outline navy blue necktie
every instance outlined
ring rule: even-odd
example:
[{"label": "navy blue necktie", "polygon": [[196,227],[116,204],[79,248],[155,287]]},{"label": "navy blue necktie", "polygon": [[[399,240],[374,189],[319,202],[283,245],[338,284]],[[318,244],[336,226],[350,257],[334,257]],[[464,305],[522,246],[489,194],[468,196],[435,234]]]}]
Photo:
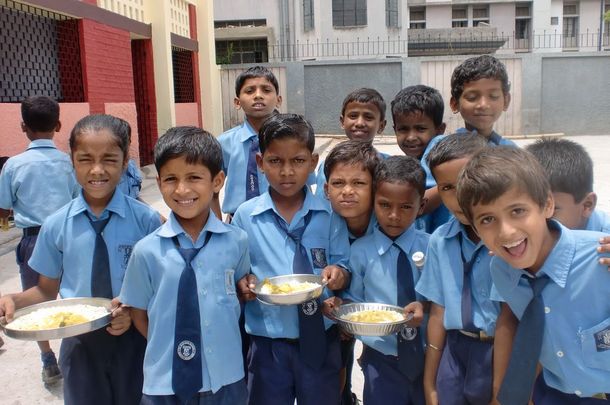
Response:
[{"label": "navy blue necktie", "polygon": [[248,157],[247,169],[246,184],[246,200],[248,200],[259,195],[258,173],[256,161],[256,155],[259,151],[259,141],[258,136],[254,136],[251,140]]},{"label": "navy blue necktie", "polygon": [[530,398],[536,375],[536,367],[539,360],[544,332],[545,317],[543,300],[541,294],[549,279],[545,274],[540,277],[527,277],[533,292],[533,297],[526,308],[521,318],[513,341],[513,345],[508,367],[497,397],[500,403],[508,405],[516,405],[527,404]]},{"label": "navy blue necktie", "polygon": [[[299,333],[300,355],[302,361],[308,365],[315,369],[320,369],[324,363],[326,355],[326,338],[324,321],[322,315],[321,304],[319,299],[315,299],[304,303],[298,308],[299,320]],[[293,274],[313,274],[313,270],[309,261],[306,249],[301,242],[302,237],[311,217],[311,211],[304,217],[304,225],[289,232],[287,226],[283,219],[276,215],[275,219],[278,226],[289,238],[295,242],[295,252],[293,260]]]},{"label": "navy blue necktie", "polygon": [[87,212],[86,214],[96,235],[92,264],[91,283],[91,291],[92,297],[96,297],[112,299],[113,297],[108,249],[102,234],[106,226],[110,219],[112,213],[110,211],[107,219],[95,221]]},{"label": "navy blue necktie", "polygon": [[[423,373],[424,359],[423,346],[421,340],[419,328],[404,328],[397,336],[398,365],[401,372],[411,381],[415,380]],[[397,305],[403,307],[416,300],[415,289],[415,285],[413,277],[413,270],[405,252],[397,244],[393,244],[399,249],[399,252],[396,269],[397,273]]]},{"label": "navy blue necktie", "polygon": [[172,387],[175,394],[182,402],[186,402],[199,392],[203,384],[201,355],[202,355],[200,313],[197,283],[195,273],[191,263],[200,250],[207,244],[212,234],[207,232],[203,247],[196,249],[189,249],[181,248],[175,235],[173,239],[174,244],[185,262],[185,267],[181,274],[178,288],[176,312],[173,360],[172,365]]},{"label": "navy blue necktie", "polygon": [[472,304],[472,269],[484,245],[478,246],[473,253],[470,260],[466,260],[464,253],[464,247],[462,233],[458,233],[458,237],[460,245],[460,250],[463,266],[463,283],[461,303],[461,309],[462,329],[478,334],[479,330],[474,324]]}]

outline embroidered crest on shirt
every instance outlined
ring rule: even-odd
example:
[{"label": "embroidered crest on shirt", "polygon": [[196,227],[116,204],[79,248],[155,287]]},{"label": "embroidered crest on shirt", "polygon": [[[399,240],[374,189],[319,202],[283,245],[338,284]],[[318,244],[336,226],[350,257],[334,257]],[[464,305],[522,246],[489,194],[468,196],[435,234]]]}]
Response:
[{"label": "embroidered crest on shirt", "polygon": [[187,361],[192,359],[195,356],[196,352],[196,348],[194,344],[190,341],[189,340],[185,340],[181,342],[180,343],[177,348],[177,353],[180,359]]},{"label": "embroidered crest on shirt", "polygon": [[400,335],[403,340],[411,341],[412,340],[417,336],[417,329],[415,328],[405,327],[400,331]]},{"label": "embroidered crest on shirt", "polygon": [[316,313],[316,312],[318,308],[317,300],[311,300],[302,304],[302,310],[304,314],[310,316]]},{"label": "embroidered crest on shirt", "polygon": [[126,269],[127,265],[133,249],[133,245],[119,245],[118,248],[119,253],[119,257],[121,257],[121,265],[123,269]]},{"label": "embroidered crest on shirt", "polygon": [[607,328],[601,331],[594,333],[595,340],[596,344],[596,348],[598,352],[602,352],[608,350],[610,350],[610,327],[607,327]]},{"label": "embroidered crest on shirt", "polygon": [[234,275],[235,271],[232,269],[226,269],[225,272],[224,282],[225,286],[225,291],[227,295],[235,295],[236,291],[234,279]]},{"label": "embroidered crest on shirt", "polygon": [[313,263],[314,267],[319,268],[324,268],[327,266],[327,262],[325,250],[324,248],[311,248],[311,254],[313,261]]}]

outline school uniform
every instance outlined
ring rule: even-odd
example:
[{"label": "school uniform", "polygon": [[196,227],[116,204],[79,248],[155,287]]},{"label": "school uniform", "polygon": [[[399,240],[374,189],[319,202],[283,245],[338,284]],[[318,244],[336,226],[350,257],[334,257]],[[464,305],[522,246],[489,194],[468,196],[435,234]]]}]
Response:
[{"label": "school uniform", "polygon": [[610,235],[610,215],[603,211],[599,210],[594,210],[594,211],[588,220],[585,230],[591,231],[602,232]]},{"label": "school uniform", "polygon": [[17,263],[20,269],[21,282],[24,290],[31,288],[38,283],[38,274],[29,267],[27,263],[33,251],[42,222],[54,212],[66,204],[78,194],[79,187],[74,176],[72,164],[68,155],[58,150],[52,140],[46,139],[39,139],[31,142],[25,152],[8,159],[0,175],[0,208],[13,210],[16,227],[23,230],[23,236],[16,250]]},{"label": "school uniform", "polygon": [[239,326],[240,306],[236,293],[236,283],[249,272],[250,266],[247,237],[244,232],[234,226],[223,223],[211,214],[195,242],[187,235],[172,212],[166,223],[136,244],[128,266],[120,297],[121,302],[146,311],[148,316],[148,341],[144,363],[144,379],[143,392],[150,403],[159,403],[174,397],[172,382],[172,364],[174,357],[176,313],[179,282],[185,263],[175,244],[175,236],[181,247],[201,249],[191,263],[195,272],[200,312],[202,385],[199,396],[211,402],[222,389],[233,391],[233,396],[224,403],[245,403],[246,395]]},{"label": "school uniform", "polygon": [[[398,303],[398,269],[397,264],[401,249],[406,255],[411,268],[404,270],[412,272],[412,279],[415,284],[421,275],[411,258],[412,254],[419,251],[425,252],[428,244],[429,235],[412,226],[394,241],[388,238],[377,225],[372,234],[362,237],[353,243],[350,256],[351,282],[344,295],[345,299],[357,302],[372,302],[403,306],[407,304]],[[364,345],[361,364],[365,378],[364,391],[364,403],[369,404],[407,403],[424,404],[422,372],[412,382],[399,370],[398,343],[397,334],[383,337],[356,336]],[[420,330],[410,328],[413,335],[409,340],[414,340],[423,347],[423,337]],[[410,292],[415,296],[415,291]],[[423,297],[417,297],[418,301]]]},{"label": "school uniform", "polygon": [[[339,371],[341,364],[338,334],[332,322],[325,318],[319,326],[326,330],[326,351],[323,364],[317,368],[304,361],[299,352],[299,345],[303,345],[299,330],[299,311],[308,316],[321,309],[321,302],[333,294],[326,288],[317,303],[291,306],[276,306],[263,304],[257,300],[248,302],[245,307],[245,327],[251,339],[248,375],[249,404],[293,404],[296,397],[299,404],[336,404],[339,400]],[[280,229],[280,224],[286,225],[284,220],[280,218],[269,192],[243,203],[234,215],[233,223],[248,233],[251,263],[251,272],[260,280],[275,276],[293,274],[296,244]],[[307,259],[314,274],[320,274],[327,265],[336,264],[347,267],[347,258],[336,257],[331,249],[329,230],[330,212],[326,205],[310,191],[308,187],[304,187],[305,196],[302,207],[295,214],[290,224],[287,224],[288,231],[292,232],[307,224],[300,241],[307,254]],[[336,246],[338,252],[348,251],[349,247]]]},{"label": "school uniform", "polygon": [[135,199],[138,198],[141,190],[142,180],[142,175],[134,160],[129,158],[128,164],[126,170],[122,173],[121,179],[118,185],[117,184],[117,189],[129,196]]},{"label": "school uniform", "polygon": [[[601,233],[569,230],[556,221],[550,220],[548,226],[560,233],[559,238],[535,278],[547,276],[550,280],[541,292],[545,319],[540,361],[542,366],[544,383],[535,385],[533,400],[538,405],[601,402],[592,397],[608,396],[610,392],[610,299],[610,274],[605,266],[598,263],[599,255],[596,250]],[[499,257],[493,257],[491,265],[491,273],[494,284],[493,298],[505,301],[517,318],[521,318],[533,294],[528,281],[529,274],[523,270],[513,268]]]},{"label": "school uniform", "polygon": [[[61,344],[59,364],[64,378],[64,399],[67,404],[80,404],[137,403],[141,398],[142,366],[145,344],[144,339],[133,327],[122,335],[117,337],[108,334],[104,328],[84,335],[64,339]],[[92,265],[96,236],[88,216],[95,217],[81,194],[47,219],[43,225],[29,265],[39,273],[51,279],[60,279],[60,296],[64,298],[92,296]],[[102,234],[108,250],[112,295],[118,297],[131,251],[135,243],[160,225],[160,215],[149,207],[116,191],[99,219],[110,218]]]},{"label": "school uniform", "polygon": [[[488,139],[488,146],[508,146],[519,147],[516,143],[511,140],[507,139],[503,137],[494,130],[492,132]],[[457,129],[455,133],[458,134],[477,133],[477,130],[470,131],[467,129],[462,127]]]},{"label": "school uniform", "polygon": [[[499,303],[491,300],[492,281],[489,269],[491,258],[488,250],[480,241],[477,245],[468,238],[465,228],[456,218],[452,218],[449,222],[439,228],[431,235],[423,271],[416,288],[417,292],[436,304],[444,308],[443,326],[447,332],[446,339],[436,379],[439,402],[443,404],[489,404],[492,393],[492,361],[493,339],[497,317],[500,309]],[[465,278],[470,284],[471,310],[470,318],[472,325],[465,325],[462,310]]]}]

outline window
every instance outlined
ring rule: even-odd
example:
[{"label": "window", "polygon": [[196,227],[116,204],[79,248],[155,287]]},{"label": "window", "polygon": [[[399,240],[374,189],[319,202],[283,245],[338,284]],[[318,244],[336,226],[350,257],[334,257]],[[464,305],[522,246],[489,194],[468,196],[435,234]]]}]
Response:
[{"label": "window", "polygon": [[336,27],[363,26],[367,25],[367,7],[366,0],[332,0],[332,8],[333,26]]},{"label": "window", "polygon": [[464,6],[454,6],[452,10],[452,28],[461,27],[468,27],[468,19],[467,8]]},{"label": "window", "polygon": [[240,40],[216,41],[216,64],[231,64],[254,63],[261,63],[268,62],[268,47],[267,39],[255,39],[251,40]]},{"label": "window", "polygon": [[425,7],[410,7],[410,29],[426,29],[426,15],[425,11],[426,11]]},{"label": "window", "polygon": [[313,4],[313,0],[303,0],[303,28],[305,32],[310,31],[314,29],[314,19]]},{"label": "window", "polygon": [[482,23],[484,23],[481,25],[489,25],[489,7],[488,5],[485,5],[481,6],[473,6],[473,26],[475,27]]},{"label": "window", "polygon": [[386,26],[388,27],[395,28],[399,27],[398,20],[398,0],[386,0]]},{"label": "window", "polygon": [[520,49],[526,48],[526,49],[530,47],[529,40],[530,36],[531,24],[531,12],[529,4],[525,5],[516,4],[515,13],[516,18],[515,23],[515,48]]},{"label": "window", "polygon": [[214,28],[222,28],[243,27],[262,26],[266,26],[266,19],[254,19],[250,20],[236,20],[214,21]]},{"label": "window", "polygon": [[578,7],[576,3],[564,3],[563,10],[563,48],[572,48],[578,46],[578,23],[579,25]]}]

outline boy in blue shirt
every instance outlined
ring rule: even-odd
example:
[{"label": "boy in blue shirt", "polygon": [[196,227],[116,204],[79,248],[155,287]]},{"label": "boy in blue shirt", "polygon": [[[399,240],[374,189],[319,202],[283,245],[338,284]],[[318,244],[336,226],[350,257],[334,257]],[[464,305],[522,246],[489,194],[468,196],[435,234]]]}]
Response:
[{"label": "boy in blue shirt", "polygon": [[610,389],[610,274],[598,261],[596,250],[601,233],[589,231],[573,231],[552,220],[554,205],[550,185],[542,167],[530,153],[513,147],[487,148],[471,159],[459,176],[457,191],[460,207],[488,248],[494,252],[491,267],[496,299],[504,301],[497,321],[494,358],[494,394],[498,402],[505,404],[527,403],[532,392],[538,361],[543,368],[536,382],[532,399],[536,405],[605,403]]},{"label": "boy in blue shirt", "polygon": [[514,142],[504,138],[494,131],[494,125],[504,111],[508,109],[511,100],[510,91],[510,84],[504,64],[491,55],[481,55],[467,59],[454,69],[451,79],[451,93],[450,106],[454,114],[460,112],[465,124],[465,129],[457,129],[458,133],[469,131],[476,132],[487,140],[490,144],[517,146]]},{"label": "boy in blue shirt", "polygon": [[427,326],[427,349],[424,376],[424,387],[427,404],[488,405],[492,396],[492,358],[494,329],[500,305],[489,298],[492,284],[489,268],[491,257],[459,207],[456,196],[456,186],[459,173],[470,159],[486,146],[486,141],[477,134],[453,134],[442,139],[428,154],[428,164],[436,180],[440,198],[453,216],[447,223],[438,228],[430,237],[424,269],[416,287],[416,291],[431,301],[430,315]]},{"label": "boy in blue shirt", "polygon": [[393,127],[399,147],[406,156],[411,156],[419,161],[426,174],[426,191],[425,196],[427,200],[423,213],[416,221],[416,227],[421,230],[430,233],[449,219],[449,213],[441,203],[434,179],[426,163],[426,156],[434,145],[441,140],[446,127],[443,121],[444,109],[444,104],[441,94],[434,88],[423,85],[414,85],[402,89],[395,97],[391,104]]},{"label": "boy in blue shirt", "polygon": [[[144,363],[144,379],[142,404],[206,403],[223,404],[246,404],[247,396],[242,359],[239,326],[240,307],[236,292],[236,281],[248,273],[250,266],[247,239],[244,232],[231,225],[222,223],[210,210],[210,202],[223,185],[222,152],[220,145],[212,135],[196,127],[175,127],[159,138],[154,151],[158,185],[164,200],[172,211],[167,221],[159,228],[136,244],[129,263],[120,297],[121,302],[131,306],[135,326],[148,340]],[[186,332],[182,322],[191,323],[191,332]],[[192,309],[184,300],[191,301]],[[193,251],[191,256],[183,252]]]},{"label": "boy in blue shirt", "polygon": [[[56,148],[52,138],[61,128],[59,103],[47,96],[33,96],[21,102],[22,130],[31,142],[26,151],[9,159],[0,174],[0,217],[8,218],[10,209],[13,210],[16,227],[23,229],[23,236],[15,251],[21,278],[22,287],[24,291],[38,284],[38,274],[28,264],[34,248],[42,222],[50,215],[67,203],[78,194],[78,188],[69,156]],[[42,362],[42,379],[45,385],[50,385],[62,378],[55,355],[47,341],[38,341]]]},{"label": "boy in blue shirt", "polygon": [[[306,184],[309,174],[315,169],[318,158],[314,152],[315,137],[312,126],[300,116],[292,114],[277,114],[267,120],[262,126],[259,134],[261,154],[257,155],[257,164],[269,181],[269,189],[260,196],[246,202],[239,207],[233,219],[234,224],[246,231],[249,242],[252,274],[245,283],[239,285],[245,300],[254,298],[247,288],[253,287],[256,280],[295,272],[319,274],[328,281],[327,287],[331,290],[343,289],[349,283],[349,274],[345,269],[332,264],[346,265],[347,257],[335,257],[331,249],[329,231],[330,212],[325,203],[311,193]],[[295,306],[272,306],[249,300],[245,307],[246,332],[251,336],[248,369],[249,404],[293,405],[295,398],[299,404],[337,404],[339,400],[339,371],[341,364],[338,334],[332,323],[322,317],[320,298]],[[346,252],[350,247],[336,246],[337,252]],[[330,297],[327,290],[321,299]]]},{"label": "boy in blue shirt", "polygon": [[[406,307],[404,312],[415,312],[415,320],[410,325],[418,325],[423,320],[423,307],[418,303],[414,287],[421,274],[411,258],[414,253],[426,251],[429,235],[412,226],[417,216],[424,208],[425,173],[415,158],[404,156],[393,156],[379,163],[375,172],[374,212],[378,222],[372,234],[364,236],[353,243],[350,256],[350,268],[352,272],[352,279],[349,287],[344,294],[344,298],[349,301],[382,303]],[[363,397],[364,404],[424,404],[422,378],[424,357],[423,350],[423,339],[419,329],[408,328],[396,335],[377,337],[356,336],[364,343],[363,353],[360,361],[365,379]],[[340,304],[340,300],[335,300],[334,306]]]}]

